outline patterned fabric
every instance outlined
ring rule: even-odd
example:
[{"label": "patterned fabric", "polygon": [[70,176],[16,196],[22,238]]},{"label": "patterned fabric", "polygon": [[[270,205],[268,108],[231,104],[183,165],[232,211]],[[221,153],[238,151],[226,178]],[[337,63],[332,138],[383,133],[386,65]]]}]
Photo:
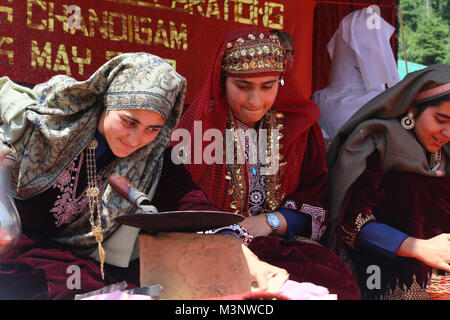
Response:
[{"label": "patterned fabric", "polygon": [[250,139],[250,135],[245,133],[251,128],[246,125],[237,119],[235,119],[237,132],[239,134],[240,150],[244,150],[248,173],[249,198],[248,199],[248,211],[250,215],[255,215],[263,213],[266,199],[266,192],[265,175],[261,175],[261,166],[258,162],[254,163],[250,159],[257,159],[258,153],[258,148],[257,141],[251,142]]},{"label": "patterned fabric", "polygon": [[228,75],[238,75],[242,74],[247,75],[253,73],[257,74],[258,76],[284,72],[286,67],[286,53],[277,36],[273,35],[267,36],[267,34],[254,32],[227,43],[227,50],[224,54],[222,69]]},{"label": "patterned fabric", "polygon": [[[182,111],[186,89],[186,80],[172,70],[169,64],[159,57],[145,53],[122,54],[100,67],[87,81],[77,81],[70,77],[61,75],[53,77],[47,82],[30,89],[16,85],[7,78],[0,78],[0,110],[1,116],[0,131],[16,149],[17,165],[12,172],[11,180],[14,196],[19,199],[27,199],[41,193],[54,185],[63,172],[84,149],[94,136],[99,118],[104,109],[103,96],[108,90],[109,86],[119,80],[124,70],[144,70],[155,79],[154,86],[148,85],[147,89],[150,97],[153,89],[162,97],[161,110],[168,118],[158,136],[149,144],[125,158],[119,158],[111,172],[124,176],[140,190],[146,193],[158,182],[163,161],[163,151],[170,143],[170,133],[178,123]],[[88,254],[96,248],[96,241],[92,234],[88,219],[89,213],[86,209],[80,218],[67,225],[63,226],[55,240],[72,248],[85,248]],[[102,197],[104,221],[104,238],[106,239],[120,226],[113,220],[118,216],[132,212],[135,208],[126,200],[117,194],[108,183],[105,188]],[[110,103],[110,108],[120,108],[123,104],[118,100]],[[148,101],[142,101],[138,99],[140,104],[139,108],[147,108]],[[166,100],[174,102],[172,109],[168,108]],[[132,93],[132,84],[127,82],[130,96]],[[171,85],[166,85],[169,78]],[[136,86],[140,91],[143,86]],[[138,98],[142,94],[138,91]]]},{"label": "patterned fabric", "polygon": [[155,111],[162,115],[166,121],[170,117],[173,106],[179,98],[178,94],[183,88],[185,84],[181,77],[161,58],[152,62],[155,69],[147,69],[144,64],[142,67],[135,67],[143,62],[139,61],[129,61],[127,64],[123,63],[119,74],[110,83],[104,97],[104,104],[107,110],[122,109],[142,109]]},{"label": "patterned fabric", "polygon": [[[431,298],[427,292],[426,293],[426,288],[418,284],[417,280],[415,275],[413,275],[413,281],[409,288],[404,284],[400,285],[398,280],[395,288],[389,288],[387,292],[384,296],[380,297],[384,300],[430,300]],[[427,283],[430,277],[428,276]]]},{"label": "patterned fabric", "polygon": [[[49,210],[51,211],[56,219],[56,227],[61,227],[65,224],[69,224],[77,218],[86,210],[89,202],[86,192],[86,187],[77,197],[76,193],[79,186],[81,169],[85,156],[85,152],[83,151],[80,156],[75,158],[73,162],[69,166],[59,177],[57,181],[52,186],[53,189],[59,189],[60,194],[58,195],[53,208]],[[109,165],[100,170],[96,175],[97,184],[99,189],[102,190],[106,182],[112,168],[115,165],[116,161],[112,161]]]},{"label": "patterned fabric", "polygon": [[[245,134],[246,130],[250,129],[247,125],[236,119],[236,128],[239,135],[240,146],[241,150],[244,150],[247,167],[249,195],[248,200],[248,213],[251,215],[256,215],[264,212],[265,204],[267,198],[266,193],[267,190],[265,180],[266,176],[261,174],[260,171],[261,165],[258,163],[252,163],[251,159],[251,155],[258,155],[258,147],[257,143],[250,143],[250,134]],[[295,202],[288,199],[282,207],[296,210],[303,213],[311,216],[311,239],[315,240],[319,240],[322,236],[326,229],[325,218],[326,220],[326,210],[321,207],[311,205],[306,203],[302,203],[301,207],[297,208]]]},{"label": "patterned fabric", "polygon": [[311,216],[312,220],[311,239],[316,240],[320,240],[326,229],[325,219],[327,214],[325,209],[324,211],[324,208],[310,205],[305,203],[303,203],[303,204],[299,211],[305,214],[307,214]]},{"label": "patterned fabric", "polygon": [[55,207],[49,211],[54,213],[54,217],[57,219],[56,224],[57,227],[61,227],[61,225],[70,223],[78,217],[82,212],[86,210],[89,201],[84,192],[76,198],[76,192],[78,185],[81,168],[84,158],[84,152],[72,162],[69,166],[59,177],[57,181],[51,186],[55,189],[59,189],[61,194],[57,196],[57,199],[54,205]]},{"label": "patterned fabric", "polygon": [[353,249],[357,249],[356,239],[361,230],[367,223],[372,222],[376,222],[376,218],[372,215],[371,210],[367,210],[370,212],[365,213],[361,213],[357,214],[355,218],[348,224],[350,225],[348,228],[347,224],[342,223],[340,227],[342,234],[341,236],[345,243]]}]

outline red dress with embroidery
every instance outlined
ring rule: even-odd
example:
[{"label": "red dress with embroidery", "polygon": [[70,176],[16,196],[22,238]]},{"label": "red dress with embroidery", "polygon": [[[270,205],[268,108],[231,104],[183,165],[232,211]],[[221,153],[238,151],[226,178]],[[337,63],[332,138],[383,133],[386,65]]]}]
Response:
[{"label": "red dress with embroidery", "polygon": [[[279,86],[274,103],[261,120],[265,129],[271,132],[276,128],[281,128],[283,136],[279,136],[281,161],[288,163],[277,172],[278,177],[268,179],[272,182],[277,179],[276,185],[266,189],[270,198],[263,207],[265,211],[274,211],[281,208],[293,209],[302,214],[311,215],[311,239],[319,240],[326,229],[328,210],[328,171],[325,156],[325,147],[321,130],[317,122],[320,116],[319,108],[311,101],[303,97],[291,70],[287,69],[283,74],[285,85]],[[290,275],[290,279],[299,282],[310,282],[327,288],[340,299],[360,299],[359,290],[350,272],[337,255],[330,250],[309,239],[305,241],[286,240],[275,237],[255,237],[248,247],[262,260],[286,269]],[[270,32],[260,28],[244,28],[232,32],[222,41],[214,57],[204,85],[182,117],[178,129],[186,129],[192,137],[201,136],[190,147],[188,154],[195,155],[197,148],[203,151],[209,143],[201,138],[209,129],[219,130],[225,137],[227,130],[232,128],[229,103],[226,96],[222,65],[226,50],[235,43],[256,37],[270,39]],[[244,174],[236,178],[238,170],[231,171],[226,161],[212,164],[196,163],[195,159],[185,165],[193,180],[201,189],[212,203],[224,211],[235,212],[245,215],[252,209],[251,196],[256,196],[248,186],[251,182],[251,174],[252,168],[247,165],[235,164]],[[200,121],[202,133],[196,133],[196,124]],[[233,191],[240,184],[245,185],[241,190]],[[254,73],[253,76],[261,76],[268,73]],[[177,142],[171,140],[174,148]],[[242,50],[242,55],[246,56],[246,51]]]}]

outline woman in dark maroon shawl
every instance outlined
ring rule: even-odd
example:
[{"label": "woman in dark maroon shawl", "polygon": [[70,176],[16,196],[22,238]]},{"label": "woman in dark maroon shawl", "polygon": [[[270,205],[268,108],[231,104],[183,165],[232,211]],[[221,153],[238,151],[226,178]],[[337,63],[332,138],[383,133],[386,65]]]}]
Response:
[{"label": "woman in dark maroon shawl", "polygon": [[[330,170],[331,218],[332,229],[330,245],[337,247],[343,257],[347,256],[355,268],[364,299],[430,299],[429,283],[432,273],[450,271],[450,74],[450,65],[434,65],[410,74],[400,82],[366,104],[340,129],[328,152],[328,161]],[[332,235],[339,235],[338,239],[333,239]]]},{"label": "woman in dark maroon shawl", "polygon": [[[290,70],[286,70],[285,52],[276,36],[263,29],[248,28],[233,32],[226,37],[218,49],[204,86],[181,119],[180,124],[172,136],[173,155],[181,156],[194,181],[214,204],[222,210],[239,213],[247,217],[240,225],[231,227],[243,237],[249,233],[251,241],[248,246],[260,259],[288,270],[291,279],[300,282],[309,282],[326,287],[340,299],[359,299],[359,292],[348,270],[336,255],[316,242],[321,238],[327,223],[327,196],[328,172],[326,164],[324,142],[317,120],[321,114],[314,103],[302,97]],[[211,154],[215,161],[206,163],[205,159],[197,161],[210,150],[207,142],[194,138],[214,130],[219,133],[212,144],[226,140],[227,148],[223,144]],[[178,142],[178,136],[174,135],[178,129],[185,129],[195,141],[192,145]],[[269,138],[260,140],[268,143],[256,146],[255,138],[245,134],[253,128],[260,138],[264,131]],[[270,160],[266,166],[259,154],[266,150]],[[251,154],[257,155],[259,161],[252,161]],[[196,132],[201,124],[201,132]]]}]

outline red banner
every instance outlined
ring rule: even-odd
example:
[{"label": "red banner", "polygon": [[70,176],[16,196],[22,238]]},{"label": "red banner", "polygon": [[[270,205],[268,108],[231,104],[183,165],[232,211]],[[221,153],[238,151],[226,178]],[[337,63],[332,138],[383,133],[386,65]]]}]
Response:
[{"label": "red banner", "polygon": [[305,94],[309,94],[311,79],[311,55],[314,1],[308,0],[111,0],[0,0],[0,76],[9,76],[13,81],[32,84],[44,82],[55,74],[67,74],[79,80],[87,79],[95,70],[112,57],[120,53],[143,51],[157,55],[169,61],[177,71],[188,79],[188,95],[185,103],[190,102],[200,88],[217,47],[227,32],[234,29],[249,26],[257,26],[269,29],[278,29],[290,32],[296,45],[295,67]]}]

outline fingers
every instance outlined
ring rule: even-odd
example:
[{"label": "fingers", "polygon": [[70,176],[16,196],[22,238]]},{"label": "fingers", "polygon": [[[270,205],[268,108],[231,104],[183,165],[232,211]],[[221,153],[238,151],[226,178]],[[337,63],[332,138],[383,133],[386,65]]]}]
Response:
[{"label": "fingers", "polygon": [[445,271],[450,272],[450,264],[448,263],[441,263],[443,264],[438,265],[438,267],[440,270],[444,270]]}]

